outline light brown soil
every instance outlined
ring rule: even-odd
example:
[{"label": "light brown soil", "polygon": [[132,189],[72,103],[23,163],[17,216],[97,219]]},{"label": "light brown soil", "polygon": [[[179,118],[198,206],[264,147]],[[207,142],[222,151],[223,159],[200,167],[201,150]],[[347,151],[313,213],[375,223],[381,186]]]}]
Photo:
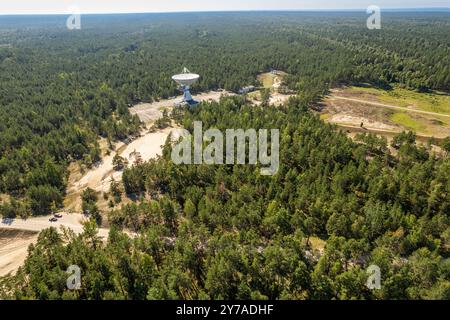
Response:
[{"label": "light brown soil", "polygon": [[16,271],[23,263],[27,257],[29,245],[33,243],[37,240],[37,233],[33,232],[13,230],[8,230],[0,229],[0,277]]},{"label": "light brown soil", "polygon": [[399,128],[396,126],[373,120],[365,117],[355,116],[344,114],[336,114],[328,118],[327,121],[333,123],[340,125],[359,125],[363,124],[365,128],[381,130],[391,131],[396,132],[400,132]]},{"label": "light brown soil", "polygon": [[[54,227],[58,229],[61,227],[71,228],[74,232],[78,234],[83,232],[83,222],[87,220],[88,218],[82,214],[76,213],[69,214],[65,213],[62,213],[63,217],[58,219],[58,221],[54,222],[50,222],[49,218],[53,217],[51,215],[45,216],[33,217],[26,219],[17,218],[15,219],[4,219],[0,220],[0,231],[11,230],[17,230],[33,232],[39,232],[50,227]],[[99,228],[98,236],[105,238],[108,236],[109,230],[101,228]]]},{"label": "light brown soil", "polygon": [[402,107],[385,104],[372,101],[368,100],[364,100],[347,97],[334,95],[330,98],[333,99],[344,100],[372,106],[377,107],[392,109],[401,111],[405,111],[409,112],[416,113],[431,115],[441,117],[450,117],[450,115],[446,115],[444,114],[426,111],[409,108]]},{"label": "light brown soil", "polygon": [[[148,123],[158,119],[158,118],[162,117],[162,113],[164,109],[171,110],[175,105],[181,101],[181,97],[178,97],[150,103],[141,103],[129,109],[131,114],[135,114],[139,116],[140,120],[145,123]],[[235,94],[227,91],[209,91],[211,92],[202,93],[194,96],[195,100],[200,102],[211,101],[219,101],[222,96],[230,96]]]},{"label": "light brown soil", "polygon": [[[286,103],[292,97],[296,95],[292,93],[286,94],[278,92],[283,83],[283,77],[288,74],[282,71],[278,71],[275,73],[263,73],[258,76],[258,80],[263,84],[266,89],[271,89],[269,103],[271,105],[280,106]],[[248,97],[252,99],[252,103],[255,105],[261,105],[261,97],[258,91],[248,95]]]},{"label": "light brown soil", "polygon": [[[77,234],[83,233],[83,221],[88,220],[83,214],[71,214],[63,213],[63,217],[54,222],[49,221],[50,216],[33,217],[25,220],[20,218],[12,219],[5,219],[0,220],[0,276],[3,276],[11,272],[15,272],[23,263],[27,256],[29,245],[36,242],[38,237],[39,232],[50,227],[54,227],[61,231],[61,227],[69,228]],[[108,238],[109,230],[105,228],[98,228],[98,236],[104,240]]]},{"label": "light brown soil", "polygon": [[397,112],[405,112],[413,119],[423,125],[427,132],[418,132],[419,136],[431,138],[431,132],[436,138],[441,138],[450,135],[450,127],[446,126],[440,125],[438,120],[443,119],[443,115],[425,111],[405,108],[396,106],[383,104],[375,101],[373,96],[369,94],[350,91],[343,89],[333,89],[331,95],[325,98],[320,106],[322,116],[325,121],[344,127],[350,127],[359,128],[363,123],[363,129],[374,132],[379,132],[380,134],[384,131],[388,135],[410,129],[399,124],[391,121],[391,116]]}]

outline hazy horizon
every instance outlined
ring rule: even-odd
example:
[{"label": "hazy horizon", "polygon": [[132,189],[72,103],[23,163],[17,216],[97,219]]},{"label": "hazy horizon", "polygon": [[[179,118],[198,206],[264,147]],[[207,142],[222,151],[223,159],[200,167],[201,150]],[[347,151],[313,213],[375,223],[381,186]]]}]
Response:
[{"label": "hazy horizon", "polygon": [[12,3],[6,3],[0,4],[0,15],[22,15],[63,14],[72,13],[76,7],[82,14],[104,14],[127,13],[171,13],[194,12],[216,12],[239,11],[331,11],[354,10],[364,10],[371,5],[376,5],[385,10],[406,9],[449,9],[448,1],[444,0],[427,1],[415,0],[410,1],[400,0],[394,1],[384,0],[380,0],[375,3],[373,0],[365,1],[344,0],[342,1],[316,0],[317,1],[309,0],[302,1],[294,0],[250,0],[246,1],[232,0],[225,2],[213,2],[205,0],[193,0],[189,2],[174,0],[169,3],[167,1],[155,0],[150,2],[143,0],[115,1],[106,2],[95,0],[81,0],[75,1],[65,0],[61,1],[49,0],[36,1],[28,0],[19,0]]},{"label": "hazy horizon", "polygon": [[[135,12],[137,11],[129,12],[82,12],[83,15],[122,15],[145,14],[172,14],[216,13],[255,13],[259,12],[263,13],[278,12],[293,12],[291,13],[311,12],[365,12],[366,8],[331,8],[327,9],[323,8],[315,8],[311,9],[282,9],[278,10],[274,9],[263,9],[219,10],[208,10],[200,11],[202,10],[182,11],[149,11]],[[397,8],[381,8],[382,11],[387,12],[411,12],[415,11],[428,12],[446,12],[450,13],[450,8],[442,7],[399,7]],[[4,13],[0,12],[0,16],[64,16],[72,13],[72,11],[60,12],[51,13],[53,12],[31,13]]]}]

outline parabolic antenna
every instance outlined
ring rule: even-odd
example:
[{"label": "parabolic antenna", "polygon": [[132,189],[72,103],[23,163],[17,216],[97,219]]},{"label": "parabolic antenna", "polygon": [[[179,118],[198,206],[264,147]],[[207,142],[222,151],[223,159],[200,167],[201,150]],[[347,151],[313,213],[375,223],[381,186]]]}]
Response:
[{"label": "parabolic antenna", "polygon": [[191,85],[192,85],[201,77],[197,74],[192,73],[186,68],[184,68],[183,73],[179,74],[173,76],[172,79],[180,85],[184,93],[183,100],[183,102],[187,103],[191,105],[199,103],[195,101],[192,97],[189,90]]}]

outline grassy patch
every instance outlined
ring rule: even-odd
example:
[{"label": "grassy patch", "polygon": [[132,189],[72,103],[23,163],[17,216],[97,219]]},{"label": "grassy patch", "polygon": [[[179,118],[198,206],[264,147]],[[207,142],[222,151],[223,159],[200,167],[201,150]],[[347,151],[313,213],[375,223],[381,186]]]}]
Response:
[{"label": "grassy patch", "polygon": [[390,118],[391,121],[404,127],[412,130],[416,132],[426,132],[426,128],[423,124],[418,121],[414,120],[411,116],[406,113],[400,112],[398,112],[391,115]]},{"label": "grassy patch", "polygon": [[315,237],[313,236],[309,238],[309,242],[312,248],[312,249],[321,251],[324,250],[326,243],[326,242],[318,237]]},{"label": "grassy patch", "polygon": [[325,113],[324,114],[320,114],[320,119],[324,120],[324,121],[330,118],[331,116],[331,114]]},{"label": "grassy patch", "polygon": [[261,97],[260,91],[253,91],[255,92],[251,92],[247,94],[249,98],[254,99],[255,99],[259,100]]},{"label": "grassy patch", "polygon": [[411,107],[420,110],[450,115],[450,96],[443,93],[418,93],[418,92],[396,87],[392,90],[388,91],[374,88],[351,87],[353,91],[365,93],[373,95],[382,103],[389,104],[401,107]]},{"label": "grassy patch", "polygon": [[258,80],[262,83],[263,87],[269,89],[273,87],[274,81],[276,77],[276,75],[272,73],[268,72],[269,73],[265,73],[258,76]]}]

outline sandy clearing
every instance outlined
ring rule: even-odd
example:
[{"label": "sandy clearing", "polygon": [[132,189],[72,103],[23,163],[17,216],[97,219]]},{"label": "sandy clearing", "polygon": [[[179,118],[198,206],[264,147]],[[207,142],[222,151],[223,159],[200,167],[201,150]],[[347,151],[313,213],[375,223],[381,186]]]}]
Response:
[{"label": "sandy clearing", "polygon": [[[280,93],[279,91],[283,83],[283,78],[288,74],[282,71],[272,71],[274,72],[269,72],[258,75],[257,78],[263,84],[265,89],[271,89],[269,101],[268,102],[270,105],[279,106],[286,104],[289,99],[297,94],[289,93]],[[259,106],[262,102],[261,100],[261,96],[257,90],[252,93],[254,93],[252,101],[253,105]]]},{"label": "sandy clearing", "polygon": [[[110,184],[112,179],[119,181],[123,175],[123,171],[115,171],[113,168],[113,159],[117,152],[113,152],[108,156],[104,157],[103,161],[85,174],[80,180],[73,183],[73,185],[68,188],[69,194],[83,190],[88,187],[96,191],[103,192],[108,192],[110,188]],[[136,139],[127,145],[119,155],[123,157],[129,161],[129,165],[133,165],[134,160],[133,152],[137,152],[141,154],[142,160],[147,161],[162,154],[162,147],[165,143],[169,134],[177,129],[174,128],[167,128],[156,132],[149,132]],[[122,145],[115,150],[121,149]]]},{"label": "sandy clearing", "polygon": [[273,85],[273,88],[278,89],[281,87],[282,83],[282,77],[275,77]]},{"label": "sandy clearing", "polygon": [[147,123],[158,119],[162,117],[162,110],[165,108],[171,108],[171,104],[166,101],[160,101],[162,102],[148,103],[142,103],[135,106],[129,109],[130,113],[134,115],[137,115],[142,122]]},{"label": "sandy clearing", "polygon": [[269,104],[277,106],[280,106],[286,103],[291,97],[295,96],[295,94],[286,94],[276,93],[272,93],[270,98],[269,100]]},{"label": "sandy clearing", "polygon": [[[108,192],[112,178],[117,181],[121,180],[123,172],[114,170],[112,162],[119,149],[119,155],[123,157],[129,161],[129,165],[132,165],[135,159],[134,154],[137,151],[141,156],[143,161],[147,161],[156,157],[162,154],[162,147],[170,134],[175,132],[179,129],[173,128],[168,128],[152,132],[145,132],[139,137],[128,144],[120,143],[116,145],[114,152],[107,156],[105,156],[101,162],[79,179],[74,181],[68,188],[68,196],[77,194],[88,187],[99,192]],[[151,103],[141,103],[129,109],[131,114],[136,114],[143,122],[148,123],[156,120],[162,117],[162,110],[165,108],[169,109],[173,108],[174,104],[180,101],[179,97]],[[213,91],[202,93],[194,96],[197,101],[219,101],[222,96],[230,96],[235,94],[227,91]]]},{"label": "sandy clearing", "polygon": [[[50,227],[54,227],[61,231],[61,226],[72,229],[77,235],[83,232],[83,227],[82,222],[89,219],[81,214],[67,214],[63,213],[63,217],[56,222],[50,222],[49,219],[53,215],[37,217],[33,217],[26,219],[4,219],[0,220],[0,276],[15,272],[24,262],[28,254],[28,247],[37,241],[39,232]],[[109,229],[103,228],[98,228],[98,236],[106,240],[109,234]]]},{"label": "sandy clearing", "polygon": [[[397,131],[383,130],[371,128],[362,128],[358,126],[348,125],[339,125],[338,123],[339,128],[346,131],[347,135],[352,138],[355,138],[356,135],[360,133],[370,133],[387,138],[388,143],[389,145],[392,140],[399,132]],[[416,139],[417,143],[424,145],[428,147],[427,144],[431,136],[421,135],[416,135]],[[436,152],[437,154],[442,153],[442,149],[438,146],[432,145],[430,150]],[[394,148],[389,147],[392,153],[396,152]],[[441,138],[434,138],[439,141]]]},{"label": "sandy clearing", "polygon": [[[77,192],[88,187],[89,187],[97,191],[101,191],[106,188],[110,181],[112,177],[117,178],[118,173],[112,171],[112,166],[113,158],[116,153],[112,153],[111,155],[105,157],[102,162],[96,165],[93,170],[88,171],[81,179],[68,188],[69,193]],[[108,181],[105,180],[109,177]]]},{"label": "sandy clearing", "polygon": [[36,233],[27,233],[22,231],[8,230],[0,230],[0,277],[6,275],[10,273],[14,273],[24,262],[28,254],[28,249],[29,245],[35,242],[38,237]]},{"label": "sandy clearing", "polygon": [[359,123],[363,123],[364,128],[376,130],[387,131],[397,132],[401,132],[400,128],[395,126],[372,120],[367,118],[355,116],[344,114],[336,114],[327,119],[326,121],[332,123],[340,125],[350,125]]},{"label": "sandy clearing", "polygon": [[[373,101],[368,97],[361,98],[357,95],[354,99],[352,96],[343,96],[346,92],[332,90],[333,94],[325,98],[322,103],[318,106],[321,111],[323,119],[327,122],[333,123],[343,127],[348,127],[354,130],[354,127],[359,127],[362,121],[364,124],[364,130],[373,130],[377,132],[385,131],[388,136],[391,132],[400,132],[404,130],[412,130],[416,132],[418,136],[427,137],[444,138],[450,134],[450,126],[447,125],[449,118],[439,114],[435,114],[409,108],[387,105]],[[400,118],[393,118],[398,115],[402,116],[406,119]]]},{"label": "sandy clearing", "polygon": [[278,90],[281,86],[283,82],[283,78],[288,74],[286,72],[278,70],[272,70],[274,71],[262,73],[257,76],[258,81],[260,81],[265,88],[270,89]]},{"label": "sandy clearing", "polygon": [[332,99],[336,99],[349,101],[361,103],[375,106],[379,107],[392,109],[404,111],[409,112],[418,113],[436,116],[445,117],[450,117],[450,115],[420,110],[415,109],[396,106],[379,103],[371,101],[364,100],[345,97],[333,95],[329,98]]},{"label": "sandy clearing", "polygon": [[[151,103],[141,103],[134,106],[129,109],[130,113],[138,116],[140,120],[146,123],[156,120],[162,117],[162,111],[165,107],[169,110],[173,108],[177,104],[181,102],[180,96],[175,98],[167,99],[158,101]],[[199,102],[212,101],[219,101],[222,96],[232,96],[236,94],[228,91],[222,90],[224,91],[212,91],[198,94],[194,95],[194,99]]]},{"label": "sandy clearing", "polygon": [[[54,227],[59,230],[61,226],[72,229],[77,235],[83,232],[83,227],[82,223],[88,220],[88,218],[82,214],[74,213],[70,214],[62,213],[63,217],[56,222],[50,222],[49,220],[52,216],[52,215],[36,217],[32,217],[27,219],[2,219],[0,222],[0,229],[7,230],[22,230],[26,231],[39,232],[50,227]],[[103,228],[99,228],[98,235],[103,238],[106,239],[109,233],[109,229]]]},{"label": "sandy clearing", "polygon": [[165,143],[168,137],[172,133],[176,133],[178,129],[171,127],[156,132],[148,133],[130,143],[126,148],[120,155],[130,161],[134,159],[133,153],[139,152],[143,160],[147,161],[156,157],[162,155],[162,147]]},{"label": "sandy clearing", "polygon": [[[295,94],[283,94],[276,92],[272,92],[270,97],[269,100],[269,105],[280,106],[286,104],[291,97],[295,96]],[[251,103],[256,106],[260,106],[262,103],[258,94],[256,97],[251,100]]]}]

